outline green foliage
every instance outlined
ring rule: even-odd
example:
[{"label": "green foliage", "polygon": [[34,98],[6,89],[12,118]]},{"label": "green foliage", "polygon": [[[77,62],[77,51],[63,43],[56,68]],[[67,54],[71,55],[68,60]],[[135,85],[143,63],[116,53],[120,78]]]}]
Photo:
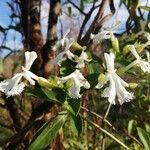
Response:
[{"label": "green foliage", "polygon": [[42,88],[35,88],[37,89],[32,89],[31,91],[31,89],[26,92],[26,95],[41,99],[41,100],[45,100],[55,103],[61,104],[65,101],[66,95],[66,93],[60,89],[55,89],[51,90]]},{"label": "green foliage", "polygon": [[79,135],[77,136],[81,135],[81,134],[83,130],[83,121],[79,113],[77,116],[71,115],[71,124],[73,131],[74,135]]},{"label": "green foliage", "polygon": [[134,129],[136,129],[137,122],[134,120],[130,120],[128,124],[128,134],[131,135]]},{"label": "green foliage", "polygon": [[146,132],[146,131],[139,127],[137,127],[137,129],[138,135],[144,146],[145,150],[150,150],[150,133]]},{"label": "green foliage", "polygon": [[53,140],[60,129],[64,124],[66,120],[67,116],[66,112],[61,112],[61,113],[52,119],[51,119],[44,124],[38,131],[33,138],[28,148],[28,150],[41,150],[46,148]]},{"label": "green foliage", "polygon": [[79,99],[67,99],[66,103],[68,103],[66,105],[68,106],[66,106],[68,111],[75,116],[77,116],[80,110],[81,104],[81,100]]}]

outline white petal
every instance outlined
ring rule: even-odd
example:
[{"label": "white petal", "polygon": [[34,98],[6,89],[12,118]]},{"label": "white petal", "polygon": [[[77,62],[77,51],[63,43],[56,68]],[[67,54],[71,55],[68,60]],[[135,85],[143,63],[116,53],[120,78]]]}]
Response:
[{"label": "white petal", "polygon": [[115,58],[113,53],[107,54],[106,52],[104,55],[107,67],[107,71],[111,73],[114,72],[115,72],[114,67],[114,58]]},{"label": "white petal", "polygon": [[115,81],[116,87],[116,91],[118,98],[118,99],[121,105],[122,104],[125,102],[129,102],[132,98],[133,100],[134,96],[133,93],[128,92],[122,84],[121,85],[120,79],[117,79],[116,77]]},{"label": "white petal", "polygon": [[150,73],[150,63],[148,62],[143,61],[141,60],[139,64],[141,68],[143,71],[143,72],[147,72]]},{"label": "white petal", "polygon": [[80,58],[79,56],[76,61],[78,64],[77,63],[76,68],[84,68],[85,66],[85,61],[90,62],[92,60],[88,59],[88,56],[86,52],[82,51],[81,56],[80,54]]},{"label": "white petal", "polygon": [[[17,74],[13,77],[10,79],[5,80],[1,82],[0,83],[0,91],[4,92],[6,95],[10,96],[12,92],[13,95],[13,93],[13,92],[16,93],[20,93],[16,91],[19,91],[21,89],[17,89],[19,84],[18,84],[20,81],[23,75],[22,73],[19,73]],[[16,95],[18,94],[14,94],[15,95]]]},{"label": "white petal", "polygon": [[104,39],[111,39],[111,36],[110,31],[102,31],[99,33],[95,35],[93,34],[92,33],[91,37],[93,40],[93,41],[98,43],[102,41]]},{"label": "white petal", "polygon": [[67,49],[65,54],[67,55],[67,59],[68,57],[71,61],[73,59],[75,55],[70,51],[68,50]]},{"label": "white petal", "polygon": [[90,87],[89,81],[88,83],[85,79],[84,82],[82,79],[83,86],[84,88],[89,89]]},{"label": "white petal", "polygon": [[73,98],[79,98],[81,97],[80,92],[80,88],[83,87],[88,89],[89,87],[90,89],[90,85],[84,77],[80,72],[79,70],[75,70],[74,72],[69,75],[65,77],[62,77],[60,80],[61,83],[65,83],[67,81],[71,79],[73,83],[73,85],[68,89],[69,95],[70,96]]},{"label": "white petal", "polygon": [[72,79],[72,74],[69,75],[61,78],[60,81],[62,83],[64,83],[70,79]]},{"label": "white petal", "polygon": [[135,45],[129,45],[129,47],[128,45],[129,49],[134,56],[138,59],[141,59],[134,46]]},{"label": "white petal", "polygon": [[74,79],[74,83],[73,86],[68,89],[69,95],[70,97],[75,98],[80,98],[81,97],[80,92],[80,87],[83,85],[80,84],[78,80]]},{"label": "white petal", "polygon": [[24,72],[24,74],[23,75],[26,80],[30,82],[29,83],[32,85],[35,85],[35,82],[32,78],[28,73],[29,72]]},{"label": "white petal", "polygon": [[121,84],[125,87],[128,87],[128,83],[126,82],[116,74],[115,73],[115,77],[119,80],[120,80]]},{"label": "white petal", "polygon": [[31,67],[33,63],[37,57],[37,56],[36,52],[32,51],[32,52],[27,51],[26,53],[25,51],[25,66],[26,70],[29,70]]},{"label": "white petal", "polygon": [[116,90],[115,83],[112,77],[110,76],[112,75],[109,76],[110,86],[105,89],[104,90],[102,94],[102,97],[108,97],[108,99],[109,103],[114,104],[115,104]]},{"label": "white petal", "polygon": [[6,93],[7,97],[18,95],[20,95],[24,89],[25,85],[22,81],[20,84],[18,84],[11,89],[11,90]]},{"label": "white petal", "polygon": [[98,82],[98,84],[94,87],[97,89],[99,89],[103,87],[104,86],[103,82]]}]

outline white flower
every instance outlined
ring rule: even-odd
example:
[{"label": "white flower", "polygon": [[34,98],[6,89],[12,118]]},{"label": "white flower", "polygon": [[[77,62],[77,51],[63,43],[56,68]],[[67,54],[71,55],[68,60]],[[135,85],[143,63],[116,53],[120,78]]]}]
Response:
[{"label": "white flower", "polygon": [[94,42],[99,43],[104,39],[109,39],[113,40],[114,39],[114,35],[112,31],[102,31],[97,34],[96,35],[92,34],[91,35],[91,40],[92,38]]},{"label": "white flower", "polygon": [[85,61],[88,62],[90,62],[90,59],[88,59],[88,56],[86,52],[84,52],[84,49],[81,54],[77,59],[76,61],[77,63],[76,68],[84,68],[85,66]]},{"label": "white flower", "polygon": [[150,73],[150,63],[148,62],[147,62],[140,57],[138,53],[137,53],[135,48],[134,45],[129,45],[129,49],[134,56],[135,56],[136,60],[134,61],[125,68],[125,70],[127,70],[134,66],[135,65],[139,65],[143,71],[143,72],[147,72]]},{"label": "white flower", "polygon": [[54,46],[52,48],[53,51],[55,51],[59,49],[60,47],[64,47],[66,42],[67,41],[68,41],[67,35],[69,34],[70,30],[69,28],[64,34],[62,39],[58,40]]},{"label": "white flower", "polygon": [[69,80],[70,80],[74,83],[73,84],[69,89],[68,87],[68,93],[71,98],[80,98],[81,96],[80,92],[80,88],[83,87],[87,89],[91,88],[90,87],[90,84],[88,82],[80,72],[79,70],[75,70],[74,72],[69,75],[65,77],[62,77],[60,80],[61,83],[64,83],[68,81]]},{"label": "white flower", "polygon": [[108,99],[109,103],[114,104],[116,104],[115,100],[116,98],[117,97],[120,104],[123,104],[124,102],[128,102],[132,99],[134,98],[133,93],[128,92],[125,88],[126,87],[128,87],[128,84],[117,75],[114,68],[114,54],[111,53],[109,54],[106,53],[104,54],[107,68],[107,72],[105,77],[105,81],[101,81],[97,84],[96,88],[98,88],[98,89],[103,87],[103,85],[109,81],[109,87],[105,88],[102,94],[102,97],[108,97]]},{"label": "white flower", "polygon": [[8,97],[16,95],[19,95],[24,89],[25,85],[22,81],[20,84],[20,82],[23,76],[26,80],[28,80],[31,85],[34,85],[35,83],[35,81],[33,81],[38,79],[38,76],[37,76],[30,71],[29,70],[31,67],[34,61],[37,57],[37,56],[36,52],[25,52],[25,67],[22,67],[23,72],[19,73],[18,72],[15,76],[10,79],[5,80],[1,82],[0,83],[0,91],[5,93],[7,96]]},{"label": "white flower", "polygon": [[62,47],[64,51],[63,51],[57,55],[54,59],[49,62],[51,64],[59,64],[57,65],[61,66],[61,63],[68,58],[72,60],[74,58],[74,54],[69,50],[70,48],[70,47],[74,41],[72,40],[74,39],[69,39],[66,37],[70,31],[69,28],[65,33],[62,39],[56,42],[55,46],[53,46],[52,50],[55,51],[60,48]]},{"label": "white flower", "polygon": [[73,42],[73,41],[70,40],[66,40],[65,46],[65,50],[58,54],[54,59],[50,61],[50,64],[59,64],[57,65],[61,66],[61,63],[67,59],[67,58],[71,60],[73,60],[74,56],[75,56],[69,49]]}]

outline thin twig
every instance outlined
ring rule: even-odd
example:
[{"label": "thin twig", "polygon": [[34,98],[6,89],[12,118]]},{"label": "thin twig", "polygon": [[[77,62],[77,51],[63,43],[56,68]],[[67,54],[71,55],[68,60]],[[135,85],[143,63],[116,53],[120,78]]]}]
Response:
[{"label": "thin twig", "polygon": [[93,4],[91,8],[87,14],[86,13],[85,18],[81,26],[77,40],[79,42],[80,42],[82,35],[86,25],[90,18],[95,8],[95,6],[96,0],[94,0]]},{"label": "thin twig", "polygon": [[[121,134],[119,133],[118,132],[114,126],[106,119],[103,119],[103,117],[96,113],[92,111],[91,111],[88,109],[82,106],[81,105],[81,109],[90,113],[96,117],[97,117],[102,120],[104,121],[102,122],[105,122],[108,126],[109,124],[109,128],[110,126],[116,133]],[[130,138],[142,146],[141,142],[136,139],[136,138],[132,136],[127,134],[128,133],[124,133],[124,136],[126,136]]]},{"label": "thin twig", "polygon": [[[103,117],[103,119],[104,121],[107,117],[109,113],[111,106],[110,102]],[[103,132],[102,143],[102,150],[105,150],[105,134]],[[102,127],[105,128],[105,124],[103,120],[102,123]]]},{"label": "thin twig", "polygon": [[81,109],[90,113],[102,120],[110,126],[114,131],[117,131],[113,125],[107,120],[105,119],[103,120],[103,117],[92,111],[91,111],[88,109],[82,106],[81,105]]},{"label": "thin twig", "polygon": [[80,13],[86,16],[87,14],[83,11],[76,5],[74,5],[76,4],[69,0],[67,1],[74,6]]},{"label": "thin twig", "polygon": [[88,119],[83,117],[84,121],[85,120],[92,125],[104,133],[108,136],[119,144],[127,150],[131,150],[131,149],[119,140],[113,135],[112,134],[108,132],[104,129],[92,121]]},{"label": "thin twig", "polygon": [[110,102],[109,104],[106,111],[104,116],[103,119],[104,121],[106,119],[110,111],[111,106]]}]

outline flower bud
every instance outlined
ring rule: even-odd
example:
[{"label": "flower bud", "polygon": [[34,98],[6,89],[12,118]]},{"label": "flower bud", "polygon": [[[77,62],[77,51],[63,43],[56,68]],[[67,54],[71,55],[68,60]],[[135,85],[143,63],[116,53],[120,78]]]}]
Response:
[{"label": "flower bud", "polygon": [[42,77],[39,77],[37,81],[39,85],[43,86],[41,87],[52,88],[52,84],[46,79]]},{"label": "flower bud", "polygon": [[125,68],[124,67],[120,67],[116,72],[117,74],[121,76],[124,75],[125,71]]},{"label": "flower bud", "polygon": [[118,52],[116,53],[120,52],[119,47],[119,42],[117,38],[115,37],[111,40],[112,44],[112,45],[114,52]]},{"label": "flower bud", "polygon": [[98,78],[99,83],[101,80],[101,82],[105,82],[106,78],[104,74],[102,73],[101,73]]},{"label": "flower bud", "polygon": [[127,45],[123,47],[123,54],[125,55],[130,52],[129,51],[128,45]]},{"label": "flower bud", "polygon": [[71,46],[71,48],[78,50],[82,50],[84,48],[77,43],[78,42],[73,42]]},{"label": "flower bud", "polygon": [[68,89],[73,86],[73,82],[70,78],[69,80],[67,80],[65,84],[65,88]]},{"label": "flower bud", "polygon": [[138,84],[133,82],[134,83],[130,83],[128,84],[130,89],[134,89],[137,88]]}]

